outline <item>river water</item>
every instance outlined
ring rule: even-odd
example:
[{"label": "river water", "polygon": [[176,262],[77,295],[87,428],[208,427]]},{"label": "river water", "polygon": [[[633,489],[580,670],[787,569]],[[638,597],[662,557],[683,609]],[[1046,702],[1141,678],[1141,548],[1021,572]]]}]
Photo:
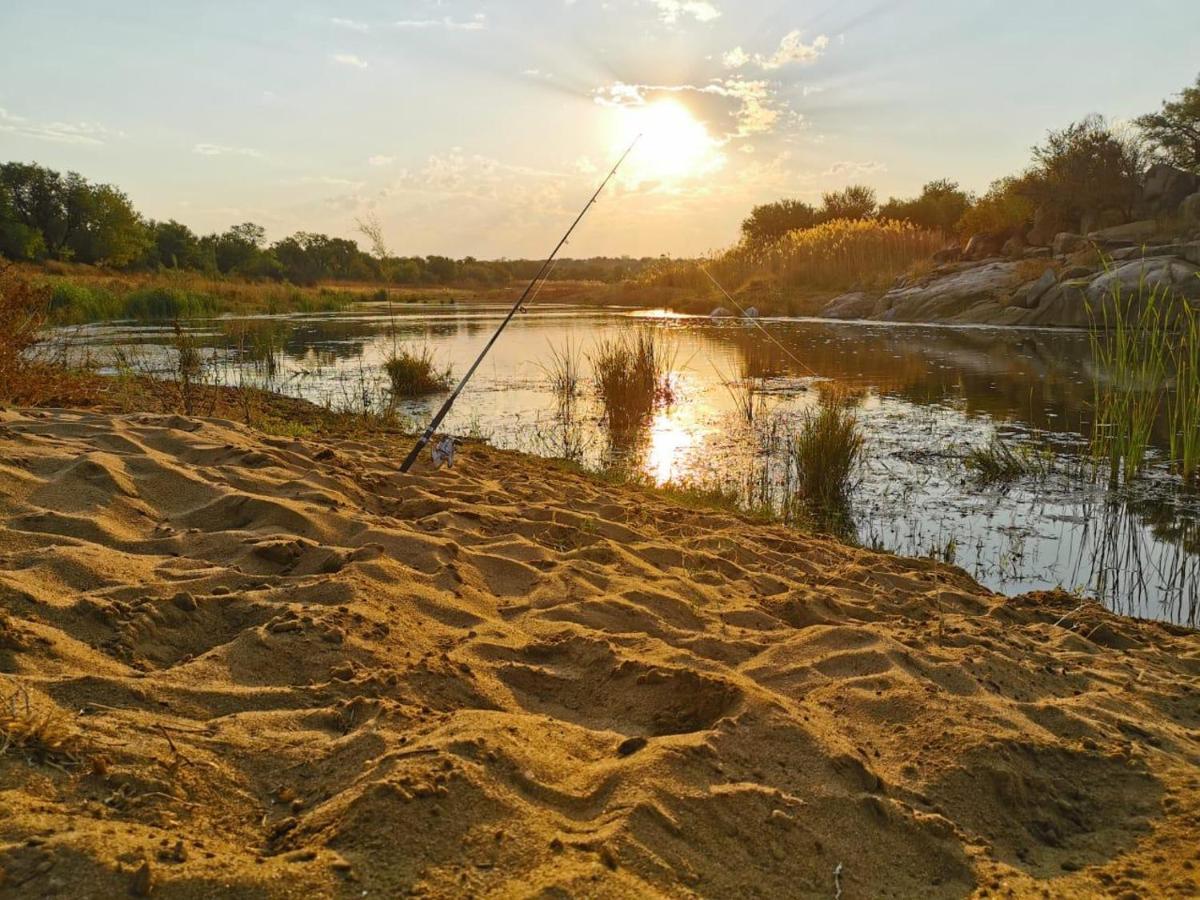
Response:
[{"label": "river water", "polygon": [[[519,314],[458,401],[443,430],[531,453],[567,457],[594,468],[622,463],[658,484],[685,483],[721,489],[755,503],[770,498],[779,477],[778,445],[770,437],[817,404],[820,384],[833,382],[851,391],[868,446],[851,500],[848,536],[865,546],[954,562],[990,588],[1007,593],[1060,587],[1098,598],[1120,613],[1194,624],[1200,614],[1200,506],[1159,464],[1136,490],[1110,491],[1085,473],[1094,373],[1086,334],[1073,331],[921,326],[813,320],[713,320],[654,312],[547,305]],[[398,305],[367,304],[341,313],[228,319],[197,323],[191,332],[210,353],[212,378],[229,383],[256,383],[339,408],[374,407],[387,401],[381,365],[395,344],[423,344],[461,376],[506,311],[486,304]],[[545,368],[552,350],[572,346],[583,360],[598,339],[641,327],[656,330],[674,351],[673,401],[657,410],[637,435],[613,440],[587,384],[565,419]],[[104,366],[118,347],[149,369],[170,369],[174,337],[170,329],[115,323],[74,329],[60,336]],[[963,464],[967,452],[997,439],[1035,447],[1044,471],[1003,484],[985,485]],[[728,382],[751,378],[760,407],[754,426],[740,415]],[[400,404],[402,412],[423,428],[445,394]],[[1167,437],[1160,433],[1156,453],[1161,456]]]}]

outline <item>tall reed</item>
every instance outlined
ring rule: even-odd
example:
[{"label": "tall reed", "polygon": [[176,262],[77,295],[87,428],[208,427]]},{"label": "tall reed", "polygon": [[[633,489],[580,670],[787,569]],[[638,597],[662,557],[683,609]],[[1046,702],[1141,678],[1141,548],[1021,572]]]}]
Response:
[{"label": "tall reed", "polygon": [[1200,473],[1200,315],[1190,304],[1182,303],[1180,307],[1178,336],[1171,347],[1175,384],[1170,403],[1170,454],[1174,465],[1185,482],[1194,483]]},{"label": "tall reed", "polygon": [[805,412],[799,423],[798,430],[787,438],[787,446],[790,468],[789,481],[794,491],[791,504],[799,504],[798,517],[835,532],[844,531],[849,517],[848,503],[865,454],[865,442],[853,404],[839,391],[825,391],[817,408]]},{"label": "tall reed", "polygon": [[385,361],[383,367],[388,377],[394,397],[403,398],[415,397],[447,390],[452,380],[451,368],[439,369],[432,348],[425,345],[416,347],[398,346]]},{"label": "tall reed", "polygon": [[649,330],[602,338],[589,356],[592,366],[595,389],[604,411],[604,417],[612,433],[628,434],[645,423],[658,405],[670,402],[673,398],[671,375],[676,353],[661,335]]}]

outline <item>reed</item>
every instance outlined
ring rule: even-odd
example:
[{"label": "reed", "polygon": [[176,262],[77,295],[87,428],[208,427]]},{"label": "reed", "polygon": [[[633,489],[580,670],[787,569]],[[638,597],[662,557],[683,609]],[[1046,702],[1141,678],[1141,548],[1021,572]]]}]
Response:
[{"label": "reed", "polygon": [[1180,304],[1179,327],[1177,338],[1172,344],[1170,354],[1173,365],[1175,385],[1170,401],[1170,455],[1175,468],[1186,483],[1194,484],[1200,474],[1200,314],[1188,304]]},{"label": "reed", "polygon": [[431,347],[423,345],[418,347],[398,346],[385,361],[383,367],[388,377],[393,396],[399,398],[411,398],[447,390],[453,381],[451,368],[439,369]]},{"label": "reed", "polygon": [[635,430],[645,423],[658,405],[671,402],[673,398],[671,375],[675,360],[675,352],[663,337],[649,330],[625,333],[599,340],[589,357],[592,367],[595,390],[604,410],[604,417],[612,433],[625,434]]},{"label": "reed", "polygon": [[546,361],[540,365],[560,405],[568,404],[580,394],[584,378],[583,371],[583,356],[578,345],[568,338],[560,348],[549,344],[549,355]]},{"label": "reed", "polygon": [[836,392],[828,391],[816,408],[806,412],[800,420],[798,429],[787,438],[786,446],[793,477],[789,479],[793,493],[790,502],[802,504],[808,515],[824,521],[845,510],[865,454],[865,442],[855,410]]},{"label": "reed", "polygon": [[1094,391],[1094,417],[1091,443],[1094,460],[1107,467],[1110,485],[1134,479],[1143,472],[1155,422],[1161,411],[1172,342],[1169,316],[1171,295],[1165,288],[1147,285],[1143,280],[1136,292],[1122,290],[1118,282],[1101,306],[1098,316],[1089,306],[1089,337],[1093,362],[1097,369]]},{"label": "reed", "polygon": [[967,468],[972,471],[985,483],[993,483],[1013,481],[1025,477],[1047,474],[1049,464],[1048,457],[1031,448],[1024,446],[1015,447],[997,437],[987,445],[971,448],[965,456],[964,463]]}]

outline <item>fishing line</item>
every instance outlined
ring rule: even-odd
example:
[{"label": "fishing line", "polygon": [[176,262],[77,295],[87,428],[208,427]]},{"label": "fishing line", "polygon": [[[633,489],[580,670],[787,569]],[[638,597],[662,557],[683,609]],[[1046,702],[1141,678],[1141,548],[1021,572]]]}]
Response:
[{"label": "fishing line", "polygon": [[555,265],[557,255],[590,209],[598,200],[601,194],[641,138],[640,134],[633,140],[588,201],[516,301],[457,386],[435,415],[427,428],[417,441],[399,468],[402,473],[408,472],[424,448],[429,442],[460,394],[501,334],[516,314],[530,299],[539,283]]},{"label": "fishing line", "polygon": [[746,311],[703,265],[699,265],[701,270],[723,294],[729,302],[735,306],[745,319],[751,321],[770,340],[777,346],[795,363],[814,377],[821,377],[818,373],[798,358],[760,323],[757,316],[747,316]]}]

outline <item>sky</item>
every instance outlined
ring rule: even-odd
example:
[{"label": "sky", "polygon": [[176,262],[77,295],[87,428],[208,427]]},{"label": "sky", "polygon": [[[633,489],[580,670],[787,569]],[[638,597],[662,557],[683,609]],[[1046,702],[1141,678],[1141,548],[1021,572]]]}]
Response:
[{"label": "sky", "polygon": [[359,219],[377,220],[393,253],[487,258],[544,256],[633,136],[644,135],[565,255],[696,255],[734,243],[742,217],[756,204],[788,196],[819,203],[821,192],[860,182],[873,186],[881,197],[914,195],[926,181],[949,177],[974,192],[1027,164],[1030,148],[1047,133],[1095,111],[1121,122],[1153,109],[1200,73],[1200,3],[1195,0],[1091,0],[526,0],[354,0],[342,3],[43,0],[0,4],[0,160],[32,161],[121,187],[147,217],[181,220],[202,233],[253,220],[274,240],[301,229],[355,238]]}]

